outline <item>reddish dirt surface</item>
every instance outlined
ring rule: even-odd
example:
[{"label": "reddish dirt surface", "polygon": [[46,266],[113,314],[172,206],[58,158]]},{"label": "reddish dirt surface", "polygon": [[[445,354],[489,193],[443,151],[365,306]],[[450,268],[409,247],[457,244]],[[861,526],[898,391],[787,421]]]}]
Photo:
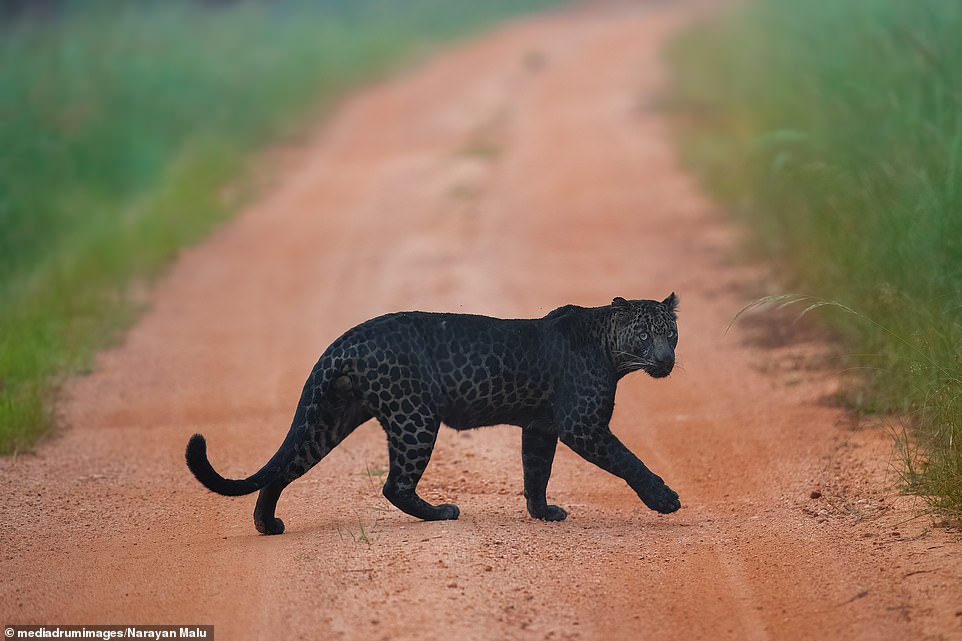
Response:
[{"label": "reddish dirt surface", "polygon": [[[61,405],[63,431],[32,454],[0,461],[2,530],[0,623],[213,623],[218,639],[962,639],[962,550],[956,537],[894,494],[890,441],[884,429],[856,429],[845,413],[821,402],[838,385],[832,372],[812,366],[823,347],[799,340],[771,347],[748,324],[725,328],[759,285],[758,271],[732,265],[735,232],[679,169],[667,121],[657,106],[665,78],[659,52],[669,35],[693,13],[680,5],[613,5],[570,10],[515,22],[345,102],[274,189],[204,244],[185,253],[155,290],[151,308],[119,347],[103,354],[90,375],[70,382]],[[262,466],[284,436],[303,380],[321,350],[346,328],[379,313],[404,309],[463,311],[508,316],[536,316],[564,303],[605,304],[614,296],[662,297],[673,289],[682,296],[680,366],[667,381],[636,374],[621,383],[612,429],[679,492],[685,507],[667,518],[646,510],[626,485],[560,447],[548,497],[571,510],[565,523],[533,522],[521,497],[520,431],[506,427],[462,433],[444,429],[420,490],[430,500],[459,502],[463,514],[458,522],[420,523],[393,508],[378,493],[386,461],[385,438],[374,422],[362,427],[282,497],[278,511],[289,527],[282,537],[259,536],[250,521],[255,497],[229,499],[203,491],[182,463],[188,435],[205,432],[213,464],[228,476],[245,476]]]}]

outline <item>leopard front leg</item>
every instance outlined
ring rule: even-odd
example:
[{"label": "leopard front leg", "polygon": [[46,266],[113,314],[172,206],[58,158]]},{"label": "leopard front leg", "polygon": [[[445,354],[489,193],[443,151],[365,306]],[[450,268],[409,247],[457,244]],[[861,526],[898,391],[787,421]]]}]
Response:
[{"label": "leopard front leg", "polygon": [[411,415],[393,415],[381,420],[382,425],[387,433],[389,450],[389,472],[383,490],[383,495],[400,510],[417,518],[430,521],[458,519],[460,511],[456,504],[432,505],[416,494],[416,488],[429,461],[441,422],[434,413],[426,410],[420,411],[416,408]]},{"label": "leopard front leg", "polygon": [[607,426],[594,426],[569,424],[562,427],[560,440],[585,459],[603,469],[625,480],[647,507],[665,515],[677,511],[681,506],[677,493],[665,484],[661,478],[646,467],[643,462],[622,444]]},{"label": "leopard front leg", "polygon": [[546,504],[546,491],[558,439],[556,434],[540,430],[534,425],[528,425],[522,429],[522,458],[524,477],[524,494],[529,514],[535,518],[547,521],[561,521],[567,517],[567,512],[559,506]]}]

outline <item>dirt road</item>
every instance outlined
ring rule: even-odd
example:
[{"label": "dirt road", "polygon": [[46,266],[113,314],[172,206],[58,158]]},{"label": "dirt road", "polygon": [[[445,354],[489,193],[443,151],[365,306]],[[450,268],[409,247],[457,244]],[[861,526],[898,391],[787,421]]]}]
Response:
[{"label": "dirt road", "polygon": [[[725,333],[732,315],[758,290],[758,271],[732,265],[735,234],[680,169],[658,97],[665,79],[658,51],[691,10],[664,2],[653,6],[607,5],[541,16],[512,24],[344,102],[275,188],[202,246],[186,252],[155,291],[151,308],[119,347],[103,355],[90,375],[70,382],[61,409],[64,432],[32,454],[2,461],[0,623],[204,623],[223,639],[962,639],[962,566],[959,543],[891,493],[888,437],[880,430],[855,430],[844,413],[820,401],[836,386],[831,371],[810,367],[821,346],[800,341],[769,347],[744,325]],[[303,380],[321,350],[347,327],[380,313],[404,309],[460,311],[509,316],[538,316],[561,304],[605,305],[614,296],[661,298],[674,289],[682,298],[678,370],[666,381],[635,374],[621,383],[612,430],[680,493],[684,508],[667,518],[646,510],[627,486],[560,447],[548,497],[571,511],[565,523],[533,522],[521,496],[520,431],[505,427],[466,433],[443,430],[421,488],[428,500],[459,502],[463,514],[457,522],[420,523],[394,509],[378,493],[386,464],[385,438],[374,422],[362,427],[282,497],[278,511],[288,526],[283,537],[260,537],[251,523],[254,496],[230,499],[206,493],[186,471],[182,452],[190,433],[205,432],[213,464],[227,476],[245,476],[267,461],[286,432]]]}]

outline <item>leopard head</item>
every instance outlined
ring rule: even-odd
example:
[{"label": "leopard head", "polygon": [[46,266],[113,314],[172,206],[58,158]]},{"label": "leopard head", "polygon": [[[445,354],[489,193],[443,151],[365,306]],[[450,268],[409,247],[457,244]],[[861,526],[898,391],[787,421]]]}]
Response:
[{"label": "leopard head", "polygon": [[676,311],[679,297],[673,292],[664,301],[647,300],[629,300],[619,297],[613,299],[610,333],[612,360],[618,375],[622,376],[633,371],[643,370],[654,378],[667,377],[671,372],[675,363],[674,351],[678,340]]}]

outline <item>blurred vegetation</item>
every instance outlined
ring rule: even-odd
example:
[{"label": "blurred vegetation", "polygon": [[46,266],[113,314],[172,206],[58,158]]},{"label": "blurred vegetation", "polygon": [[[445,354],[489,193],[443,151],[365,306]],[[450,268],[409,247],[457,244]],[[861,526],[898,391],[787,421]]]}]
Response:
[{"label": "blurred vegetation", "polygon": [[553,4],[548,0],[395,0],[232,2],[45,1],[29,12],[24,1],[6,0],[0,10],[0,453],[26,447],[52,423],[52,394],[63,375],[87,368],[92,353],[115,337],[135,314],[130,287],[149,278],[185,244],[196,240],[232,211],[223,192],[245,174],[247,153],[305,122],[336,95],[423,52],[424,43],[438,43],[513,13]]},{"label": "blurred vegetation", "polygon": [[785,285],[843,303],[859,314],[836,313],[829,306],[819,316],[845,340],[848,364],[865,375],[843,395],[851,406],[863,412],[895,413],[906,417],[913,428],[903,446],[906,489],[929,498],[935,508],[962,514],[962,72],[962,3],[939,0],[751,1],[686,33],[669,54],[678,78],[674,97],[685,119],[683,130],[687,160],[747,224],[761,253],[779,264]]}]

